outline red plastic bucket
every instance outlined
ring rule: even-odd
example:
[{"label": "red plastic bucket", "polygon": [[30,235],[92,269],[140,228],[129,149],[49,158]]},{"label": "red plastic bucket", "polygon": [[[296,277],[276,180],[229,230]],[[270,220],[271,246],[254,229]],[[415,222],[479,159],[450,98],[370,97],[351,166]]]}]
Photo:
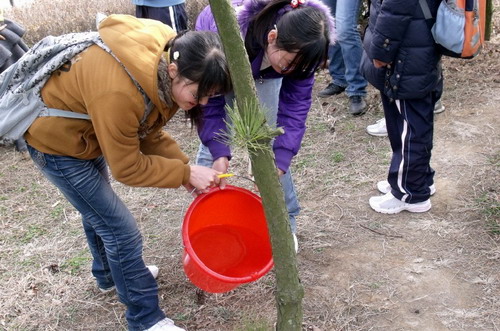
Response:
[{"label": "red plastic bucket", "polygon": [[245,189],[233,186],[227,185],[225,189],[214,188],[209,193],[198,196],[189,207],[186,213],[182,228],[182,235],[184,246],[183,263],[185,273],[192,283],[204,291],[215,293],[227,292],[242,284],[254,281],[266,274],[273,267],[272,252],[265,215],[260,197]]}]

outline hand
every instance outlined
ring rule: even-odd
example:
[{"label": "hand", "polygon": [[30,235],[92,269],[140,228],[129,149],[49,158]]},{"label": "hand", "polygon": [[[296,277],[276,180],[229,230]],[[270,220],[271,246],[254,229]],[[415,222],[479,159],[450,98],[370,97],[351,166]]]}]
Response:
[{"label": "hand", "polygon": [[[213,162],[212,168],[215,170],[220,172],[221,173],[227,173],[229,166],[229,161],[227,157],[221,157],[217,159]],[[219,186],[223,190],[227,184],[227,180],[225,179],[220,179]]]},{"label": "hand", "polygon": [[195,187],[188,183],[183,185],[186,189],[192,196],[194,198],[195,198],[199,195],[196,190]]},{"label": "hand", "polygon": [[217,175],[221,174],[221,172],[215,170],[207,167],[195,165],[190,166],[191,171],[190,178],[188,183],[193,187],[196,188],[198,194],[203,193],[208,193],[210,188],[219,184],[220,180]]},{"label": "hand", "polygon": [[388,66],[391,63],[386,63],[376,59],[373,59],[373,63],[376,68],[380,68]]}]

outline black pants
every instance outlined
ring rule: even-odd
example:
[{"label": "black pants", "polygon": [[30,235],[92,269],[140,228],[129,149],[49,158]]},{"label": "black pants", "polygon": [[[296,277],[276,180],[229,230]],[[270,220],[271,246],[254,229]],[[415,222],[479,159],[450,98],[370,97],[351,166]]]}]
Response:
[{"label": "black pants", "polygon": [[433,114],[434,106],[439,96],[437,92],[432,92],[421,99],[391,100],[386,96],[381,94],[388,134],[392,150],[392,157],[388,176],[388,180],[391,186],[393,195],[402,201],[409,203],[417,203],[427,200],[430,195],[429,186],[434,183],[434,171],[430,165],[431,153],[433,145]]},{"label": "black pants", "polygon": [[136,17],[141,18],[148,18],[158,20],[170,26],[174,31],[179,32],[188,29],[188,18],[185,7],[184,3],[176,5],[167,7],[156,7],[140,6],[136,6]]}]

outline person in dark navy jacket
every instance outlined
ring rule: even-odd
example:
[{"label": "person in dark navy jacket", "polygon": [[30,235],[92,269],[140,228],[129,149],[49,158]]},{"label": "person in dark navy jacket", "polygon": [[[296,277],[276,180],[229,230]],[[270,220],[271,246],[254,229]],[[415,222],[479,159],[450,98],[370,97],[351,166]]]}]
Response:
[{"label": "person in dark navy jacket", "polygon": [[[431,207],[430,196],[435,192],[434,179],[434,170],[430,167],[431,152],[433,145],[433,114],[434,106],[442,91],[442,76],[440,62],[441,56],[437,50],[431,32],[432,20],[426,20],[419,4],[419,0],[375,0],[371,2],[369,25],[364,38],[364,51],[361,63],[361,72],[372,85],[380,91],[390,144],[393,152],[387,180],[377,182],[377,188],[383,195],[370,198],[369,203],[375,211],[388,214],[394,214],[406,210],[410,212],[427,212]],[[433,18],[439,5],[439,0],[427,0]]]}]

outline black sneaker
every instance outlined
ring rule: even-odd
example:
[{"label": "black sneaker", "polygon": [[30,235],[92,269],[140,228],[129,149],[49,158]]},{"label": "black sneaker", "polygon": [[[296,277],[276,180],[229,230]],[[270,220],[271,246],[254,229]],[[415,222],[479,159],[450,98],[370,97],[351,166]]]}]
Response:
[{"label": "black sneaker", "polygon": [[318,96],[321,97],[327,97],[339,94],[343,92],[346,88],[335,84],[332,82],[324,89],[318,93]]},{"label": "black sneaker", "polygon": [[367,105],[364,99],[366,99],[364,97],[360,96],[351,96],[350,98],[349,96],[350,102],[349,111],[351,115],[358,116],[364,114],[367,110]]}]

